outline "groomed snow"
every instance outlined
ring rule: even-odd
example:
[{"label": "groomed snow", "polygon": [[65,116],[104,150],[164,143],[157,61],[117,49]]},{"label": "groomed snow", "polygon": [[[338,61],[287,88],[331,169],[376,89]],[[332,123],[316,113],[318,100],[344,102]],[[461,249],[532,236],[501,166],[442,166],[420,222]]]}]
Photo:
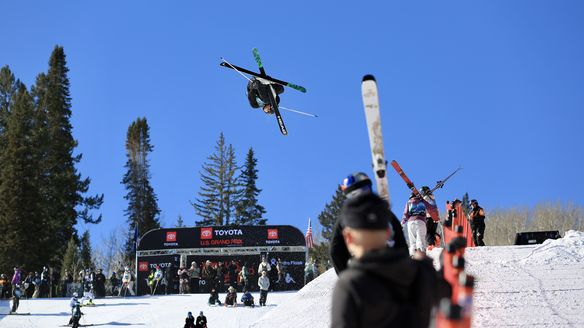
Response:
[{"label": "groomed snow", "polygon": [[[584,232],[568,231],[562,239],[546,241],[543,245],[470,248],[466,251],[467,271],[479,279],[475,290],[473,327],[584,327]],[[97,327],[182,327],[187,312],[192,311],[195,316],[202,310],[208,318],[209,327],[269,327],[273,328],[294,327],[330,327],[330,317],[332,290],[336,281],[334,270],[329,270],[298,292],[269,293],[267,307],[243,308],[209,307],[206,303],[208,295],[181,295],[127,298],[109,298],[95,301],[104,305],[83,309],[85,315],[81,322],[90,323]],[[0,328],[19,327],[55,327],[67,323],[69,315],[68,299],[36,299],[22,301],[18,312],[31,312],[29,316],[0,316]],[[0,305],[0,313],[8,313],[8,302],[2,301]],[[429,254],[436,257],[440,250],[435,250]],[[258,300],[258,293],[253,295]]]}]

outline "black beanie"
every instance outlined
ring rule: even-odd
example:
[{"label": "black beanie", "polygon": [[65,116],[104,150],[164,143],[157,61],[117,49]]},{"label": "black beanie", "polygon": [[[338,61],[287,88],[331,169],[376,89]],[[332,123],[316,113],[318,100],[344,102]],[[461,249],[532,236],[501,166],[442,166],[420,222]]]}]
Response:
[{"label": "black beanie", "polygon": [[389,226],[390,219],[396,216],[389,210],[387,202],[386,202],[374,193],[367,193],[347,200],[342,208],[340,217],[342,226],[358,229],[373,230],[386,230]]}]

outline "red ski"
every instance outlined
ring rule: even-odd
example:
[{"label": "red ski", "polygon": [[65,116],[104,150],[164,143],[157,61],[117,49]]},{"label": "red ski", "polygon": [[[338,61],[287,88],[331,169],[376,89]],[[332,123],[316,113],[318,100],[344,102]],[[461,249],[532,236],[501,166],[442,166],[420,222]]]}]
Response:
[{"label": "red ski", "polygon": [[413,183],[407,176],[404,172],[403,170],[397,162],[398,161],[392,160],[391,165],[396,171],[404,181],[410,190],[416,195],[420,195],[419,191],[418,191]]}]

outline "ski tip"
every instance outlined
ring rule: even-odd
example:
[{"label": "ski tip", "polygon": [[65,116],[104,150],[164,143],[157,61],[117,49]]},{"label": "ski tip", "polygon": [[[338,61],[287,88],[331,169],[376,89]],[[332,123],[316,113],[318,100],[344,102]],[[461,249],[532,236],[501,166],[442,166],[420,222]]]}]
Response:
[{"label": "ski tip", "polygon": [[364,76],[362,80],[363,82],[366,81],[376,81],[374,76],[370,74],[368,74]]}]

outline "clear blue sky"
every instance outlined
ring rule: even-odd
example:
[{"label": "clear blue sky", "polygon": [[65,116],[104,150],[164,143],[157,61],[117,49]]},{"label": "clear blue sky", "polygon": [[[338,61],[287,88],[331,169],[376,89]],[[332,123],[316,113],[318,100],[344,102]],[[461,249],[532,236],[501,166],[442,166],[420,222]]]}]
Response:
[{"label": "clear blue sky", "polygon": [[[488,1],[379,1],[343,2],[333,1],[157,1],[3,1],[0,5],[2,39],[0,49],[0,65],[7,65],[30,87],[38,73],[46,70],[49,55],[56,44],[64,46],[70,70],[74,133],[84,157],[79,167],[81,173],[92,178],[91,193],[105,193],[102,224],[90,227],[94,240],[125,223],[122,179],[125,160],[124,142],[128,125],[142,115],[149,120],[154,151],[151,156],[152,182],[159,199],[162,224],[172,227],[180,213],[189,225],[196,219],[191,204],[200,188],[199,170],[211,152],[221,131],[234,146],[241,164],[249,147],[254,147],[258,159],[260,198],[271,224],[291,224],[305,231],[308,217],[314,221],[344,176],[358,169],[371,174],[369,144],[360,92],[361,76],[374,73],[379,84],[386,158],[398,160],[417,185],[432,184],[459,166],[465,168],[436,194],[440,203],[468,192],[487,209],[531,205],[543,201],[584,202],[583,141],[584,105],[584,1]],[[283,112],[290,135],[281,137],[275,119],[247,107],[244,78],[218,65],[221,55],[238,65],[255,69],[251,48],[258,47],[269,74],[307,87],[306,95],[290,89],[282,97],[282,105],[318,114],[318,119]],[[409,191],[394,171],[389,171],[390,192],[396,212],[401,212]]]}]

